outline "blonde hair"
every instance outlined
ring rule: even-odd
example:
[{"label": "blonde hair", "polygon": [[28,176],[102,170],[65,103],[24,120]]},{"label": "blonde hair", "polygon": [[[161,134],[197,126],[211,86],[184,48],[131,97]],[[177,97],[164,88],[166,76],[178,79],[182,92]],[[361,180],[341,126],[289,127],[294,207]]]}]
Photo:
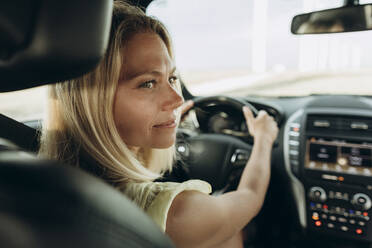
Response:
[{"label": "blonde hair", "polygon": [[109,45],[105,55],[103,59],[95,70],[81,77],[49,86],[50,102],[47,120],[44,126],[39,154],[48,158],[60,160],[68,164],[79,166],[83,162],[91,162],[87,166],[98,167],[91,170],[94,171],[98,168],[104,178],[114,184],[124,184],[129,180],[142,182],[147,181],[152,181],[161,176],[164,171],[171,170],[173,163],[175,151],[174,145],[167,149],[150,149],[140,148],[139,156],[135,156],[123,142],[115,126],[113,112],[114,98],[118,83],[123,59],[122,54],[123,48],[128,40],[135,34],[149,32],[159,35],[167,47],[169,55],[173,57],[169,35],[164,25],[154,18],[146,16],[143,11],[122,1],[115,1],[112,22]]}]

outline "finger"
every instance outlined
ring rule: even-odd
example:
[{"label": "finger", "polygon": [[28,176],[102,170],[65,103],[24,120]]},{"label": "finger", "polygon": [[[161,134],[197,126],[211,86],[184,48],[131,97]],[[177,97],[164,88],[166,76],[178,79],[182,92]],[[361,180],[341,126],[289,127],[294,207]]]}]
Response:
[{"label": "finger", "polygon": [[257,115],[257,118],[260,117],[267,115],[267,112],[263,110],[260,110]]},{"label": "finger", "polygon": [[183,115],[189,110],[193,107],[194,103],[192,100],[189,100],[185,102],[181,107],[181,114]]},{"label": "finger", "polygon": [[253,113],[252,112],[248,106],[243,106],[243,111],[244,115],[248,121],[248,119],[252,119],[250,120],[254,119]]}]

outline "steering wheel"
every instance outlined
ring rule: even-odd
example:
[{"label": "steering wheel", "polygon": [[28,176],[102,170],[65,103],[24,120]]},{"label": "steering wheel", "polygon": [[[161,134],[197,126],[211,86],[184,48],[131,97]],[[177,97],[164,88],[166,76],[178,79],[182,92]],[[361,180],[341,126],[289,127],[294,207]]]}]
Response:
[{"label": "steering wheel", "polygon": [[[188,176],[192,178],[204,180],[208,182],[212,185],[213,191],[225,189],[231,179],[230,176],[235,169],[243,169],[248,160],[252,149],[251,145],[231,135],[211,133],[200,133],[196,135],[182,133],[178,137],[176,147],[185,165],[188,172]],[[199,108],[204,109],[210,106],[228,106],[239,111],[243,116],[242,109],[243,106],[248,106],[256,116],[257,111],[252,105],[241,100],[225,96],[213,96],[211,97],[202,97],[195,99],[193,108]]]}]

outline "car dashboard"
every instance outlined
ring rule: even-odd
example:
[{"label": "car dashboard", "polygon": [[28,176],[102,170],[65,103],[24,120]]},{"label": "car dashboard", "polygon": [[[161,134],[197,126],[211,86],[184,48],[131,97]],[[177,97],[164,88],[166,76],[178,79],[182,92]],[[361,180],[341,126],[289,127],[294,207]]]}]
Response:
[{"label": "car dashboard", "polygon": [[[297,241],[297,247],[332,247],[332,244],[339,247],[361,247],[369,244],[372,240],[372,224],[370,220],[372,203],[372,99],[361,96],[335,95],[314,95],[303,97],[271,98],[243,97],[239,99],[251,104],[259,110],[264,110],[274,117],[278,124],[280,132],[274,146],[272,157],[272,178],[263,209],[256,219],[256,230],[261,238],[267,240],[268,233],[278,233],[276,238],[270,237],[270,244],[265,243],[264,247],[275,246],[273,240],[282,240],[284,245]],[[197,122],[202,132],[230,135],[240,139],[247,143],[253,142],[247,134],[247,127],[243,117],[236,110],[223,106],[213,105],[206,109],[196,110]],[[271,223],[269,228],[266,223]]]}]

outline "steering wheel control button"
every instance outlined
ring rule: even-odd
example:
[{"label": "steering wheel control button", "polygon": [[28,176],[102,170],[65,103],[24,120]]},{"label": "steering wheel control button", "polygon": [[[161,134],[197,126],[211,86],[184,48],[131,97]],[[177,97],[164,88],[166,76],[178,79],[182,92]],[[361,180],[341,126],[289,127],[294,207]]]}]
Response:
[{"label": "steering wheel control button", "polygon": [[326,193],[323,188],[316,186],[310,188],[308,195],[311,200],[321,202],[325,202],[327,200],[327,196]]},{"label": "steering wheel control button", "polygon": [[244,166],[247,162],[250,156],[250,152],[242,149],[237,149],[233,154],[231,158],[231,161],[232,165],[237,166]]},{"label": "steering wheel control button", "polygon": [[[352,198],[351,203],[357,208],[361,210],[367,210],[371,208],[372,203],[370,197],[363,193],[356,193]],[[358,214],[361,215],[361,214],[362,213]]]},{"label": "steering wheel control button", "polygon": [[176,146],[176,149],[179,154],[181,154],[181,156],[186,157],[190,156],[189,155],[189,149],[187,145],[185,143],[181,142],[180,144],[179,142]]}]

